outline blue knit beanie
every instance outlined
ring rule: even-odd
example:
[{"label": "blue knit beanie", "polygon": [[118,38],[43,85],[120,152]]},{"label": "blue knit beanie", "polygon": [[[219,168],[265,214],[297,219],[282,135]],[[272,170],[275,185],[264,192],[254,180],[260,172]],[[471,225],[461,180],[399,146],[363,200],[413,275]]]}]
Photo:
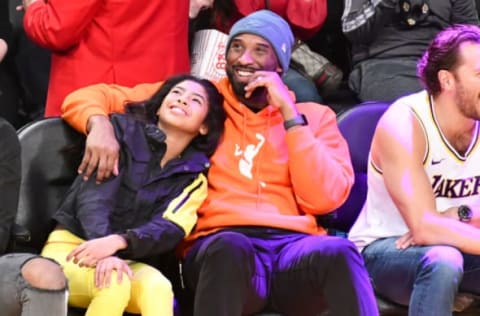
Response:
[{"label": "blue knit beanie", "polygon": [[240,34],[247,33],[257,35],[268,41],[272,46],[275,52],[284,74],[288,69],[291,56],[291,51],[294,39],[290,26],[282,17],[269,10],[261,10],[250,14],[237,21],[231,28],[227,44],[227,50],[229,49],[231,41],[233,38]]}]

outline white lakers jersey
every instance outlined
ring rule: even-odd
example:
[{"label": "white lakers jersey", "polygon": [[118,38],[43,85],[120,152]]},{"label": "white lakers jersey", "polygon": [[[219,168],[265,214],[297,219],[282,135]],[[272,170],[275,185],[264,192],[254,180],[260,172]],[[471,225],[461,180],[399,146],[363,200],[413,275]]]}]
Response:
[{"label": "white lakers jersey", "polygon": [[[470,145],[464,154],[458,153],[449,143],[440,130],[434,111],[434,105],[427,93],[423,91],[398,100],[391,106],[408,107],[415,115],[423,129],[426,141],[424,161],[424,168],[432,186],[435,197],[437,211],[442,212],[450,207],[466,204],[474,208],[480,207],[480,161],[479,128],[478,121]],[[349,233],[349,237],[357,246],[361,250],[376,239],[402,235],[407,232],[408,228],[395,205],[387,192],[381,170],[375,167],[369,158],[368,175],[368,192],[365,204],[357,220]]]}]

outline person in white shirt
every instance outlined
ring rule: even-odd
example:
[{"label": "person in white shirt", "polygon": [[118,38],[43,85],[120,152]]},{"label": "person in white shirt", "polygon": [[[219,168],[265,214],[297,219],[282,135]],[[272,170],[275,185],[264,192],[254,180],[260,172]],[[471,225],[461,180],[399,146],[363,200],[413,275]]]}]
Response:
[{"label": "person in white shirt", "polygon": [[409,305],[409,316],[451,316],[457,291],[480,295],[480,146],[479,131],[480,107],[480,27],[472,25],[457,25],[448,28],[438,34],[429,46],[418,64],[418,74],[426,90],[399,99],[388,109],[379,122],[373,138],[369,161],[367,201],[348,235],[362,253],[375,290],[383,297],[400,304]]}]

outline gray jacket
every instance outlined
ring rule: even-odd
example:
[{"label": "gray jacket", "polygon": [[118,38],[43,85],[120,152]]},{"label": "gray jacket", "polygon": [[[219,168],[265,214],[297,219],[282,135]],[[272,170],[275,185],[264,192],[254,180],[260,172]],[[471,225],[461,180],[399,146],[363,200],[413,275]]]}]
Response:
[{"label": "gray jacket", "polygon": [[[408,27],[403,24],[399,6],[399,0],[344,0],[345,5],[342,20],[342,29],[352,46],[352,57],[354,64],[370,58],[386,59],[400,57],[411,57],[418,59],[438,32],[450,25],[457,24],[480,24],[474,0],[433,0],[425,1],[429,7],[429,13],[415,25]],[[415,0],[410,3],[423,1]]]}]

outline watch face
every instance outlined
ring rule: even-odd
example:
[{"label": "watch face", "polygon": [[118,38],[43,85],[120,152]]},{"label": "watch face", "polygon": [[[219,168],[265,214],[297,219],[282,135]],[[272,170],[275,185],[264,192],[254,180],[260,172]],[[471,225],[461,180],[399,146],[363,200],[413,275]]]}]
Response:
[{"label": "watch face", "polygon": [[470,222],[473,214],[472,215],[472,211],[469,206],[464,205],[460,205],[458,208],[458,214],[460,221],[466,222]]}]

